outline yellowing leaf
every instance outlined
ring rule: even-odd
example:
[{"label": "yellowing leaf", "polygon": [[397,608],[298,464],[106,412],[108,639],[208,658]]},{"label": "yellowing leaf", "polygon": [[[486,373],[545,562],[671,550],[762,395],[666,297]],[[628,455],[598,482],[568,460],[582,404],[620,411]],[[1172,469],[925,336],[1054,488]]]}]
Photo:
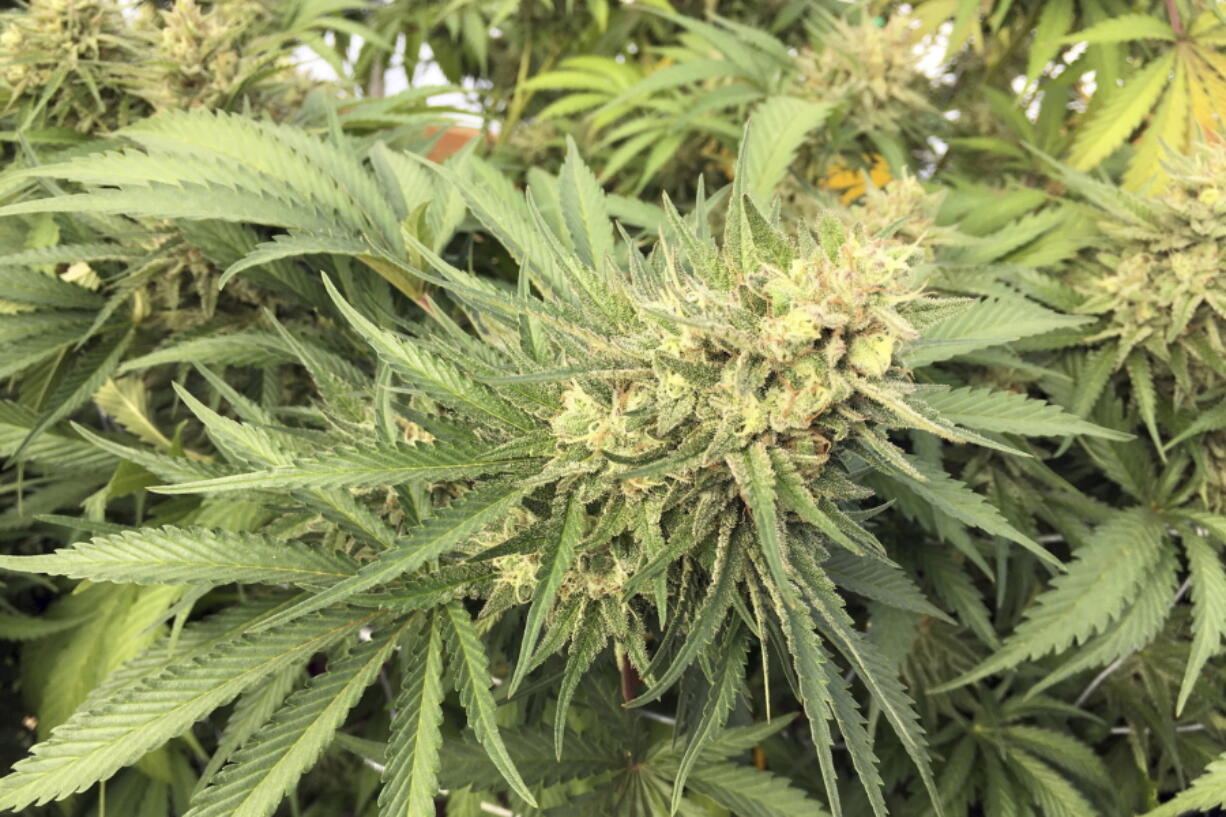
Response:
[{"label": "yellowing leaf", "polygon": [[1187,71],[1182,60],[1176,62],[1175,76],[1150,123],[1124,176],[1123,183],[1126,188],[1133,191],[1148,188],[1156,191],[1164,185],[1167,175],[1162,166],[1162,159],[1168,150],[1178,152],[1184,150],[1189,108]]},{"label": "yellowing leaf", "polygon": [[1193,122],[1205,135],[1220,134],[1226,129],[1226,57],[1210,50],[1197,48],[1191,50],[1188,60]]},{"label": "yellowing leaf", "polygon": [[128,431],[138,437],[143,441],[162,449],[169,449],[173,443],[164,436],[149,417],[146,394],[143,382],[136,376],[128,376],[109,380],[94,394],[94,401],[101,410],[113,418]]},{"label": "yellowing leaf", "polygon": [[1076,170],[1089,170],[1096,166],[1122,145],[1131,133],[1144,119],[1168,83],[1175,58],[1173,53],[1167,53],[1136,73],[1124,86],[1117,88],[1091,118],[1078,129],[1069,162]]}]

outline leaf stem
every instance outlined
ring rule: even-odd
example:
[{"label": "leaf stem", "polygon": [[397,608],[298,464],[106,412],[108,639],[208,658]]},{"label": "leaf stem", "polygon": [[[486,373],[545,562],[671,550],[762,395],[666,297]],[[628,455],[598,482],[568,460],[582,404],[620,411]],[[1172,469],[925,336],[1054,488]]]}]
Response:
[{"label": "leaf stem", "polygon": [[1182,37],[1184,33],[1180,16],[1175,0],[1165,0],[1165,2],[1171,26],[1177,37]]}]

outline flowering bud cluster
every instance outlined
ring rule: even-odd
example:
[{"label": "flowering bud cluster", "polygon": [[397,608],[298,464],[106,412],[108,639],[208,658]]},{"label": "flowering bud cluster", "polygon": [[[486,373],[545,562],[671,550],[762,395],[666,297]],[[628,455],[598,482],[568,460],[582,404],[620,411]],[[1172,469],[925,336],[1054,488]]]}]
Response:
[{"label": "flowering bud cluster", "polygon": [[804,48],[797,57],[797,76],[791,93],[800,97],[824,101],[843,100],[864,131],[896,132],[919,115],[931,113],[933,109],[925,91],[927,80],[918,69],[911,20],[905,15],[894,15],[881,25],[870,18],[855,26],[842,20],[831,20],[820,48]]},{"label": "flowering bud cluster", "polygon": [[1097,339],[1118,338],[1120,365],[1134,349],[1141,348],[1173,378],[1177,405],[1226,383],[1226,259],[1226,144],[1207,145],[1193,157],[1173,157],[1171,182],[1163,193],[1143,202],[1152,214],[1146,218],[1104,220],[1099,227],[1109,240],[1109,247],[1098,255],[1095,264],[1074,271],[1071,283],[1086,297],[1079,311],[1105,317],[1105,325]]},{"label": "flowering bud cluster", "polygon": [[635,463],[659,457],[661,451],[677,451],[670,467],[619,481],[628,496],[723,475],[723,455],[759,442],[789,451],[809,476],[816,476],[854,425],[881,419],[878,396],[910,389],[896,355],[916,333],[904,316],[905,305],[920,296],[911,265],[917,254],[915,246],[892,240],[867,238],[827,217],[822,223],[822,242],[802,242],[773,262],[736,270],[729,286],[719,288],[675,268],[671,284],[636,306],[644,332],[620,344],[638,353],[644,374],[614,386],[577,379],[566,385],[561,410],[552,420],[553,433],[562,452],[577,447],[606,458],[610,474],[634,470]]},{"label": "flowering bud cluster", "polygon": [[[25,95],[37,95],[40,90],[65,72],[71,73],[85,66],[102,71],[102,76],[95,76],[96,93],[105,96],[111,87],[121,82],[117,67],[129,56],[124,48],[124,32],[128,25],[117,3],[106,0],[31,0],[26,10],[0,16],[0,101],[9,106]],[[98,100],[92,97],[63,115],[74,126],[86,128],[96,122]],[[48,109],[55,110],[54,99]],[[105,66],[113,66],[115,70],[108,71]]]},{"label": "flowering bud cluster", "polygon": [[0,15],[0,106],[11,109],[23,101],[32,105],[52,89],[44,107],[54,124],[84,132],[111,132],[157,110],[226,107],[239,93],[254,97],[253,104],[277,118],[287,116],[304,98],[308,81],[292,71],[284,47],[288,39],[270,34],[276,23],[276,5],[258,0],[240,0],[202,5],[193,0],[178,0],[166,11],[145,3],[128,15],[121,0],[32,0],[26,9]]}]

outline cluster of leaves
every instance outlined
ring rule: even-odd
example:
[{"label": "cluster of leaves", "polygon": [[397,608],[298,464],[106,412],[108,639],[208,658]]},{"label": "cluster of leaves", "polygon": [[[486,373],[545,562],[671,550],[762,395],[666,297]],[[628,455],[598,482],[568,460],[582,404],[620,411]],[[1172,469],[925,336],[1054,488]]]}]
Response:
[{"label": "cluster of leaves", "polygon": [[[189,815],[684,815],[726,817],[980,813],[997,817],[1182,814],[1226,805],[1226,410],[1226,186],[1220,8],[1185,0],[1117,9],[1111,1],[828,3],[629,4],[560,2],[214,4],[131,10],[103,0],[47,0],[5,15],[8,163],[0,176],[0,452],[10,460],[0,488],[0,686],[25,702],[6,713],[0,808],[26,813]],[[394,60],[412,77],[427,44],[453,82],[476,79],[503,132],[438,164],[426,159],[438,121],[424,88],[382,97]],[[298,47],[313,47],[347,81],[319,89],[289,64]],[[935,32],[948,42],[944,78],[920,69]]]}]

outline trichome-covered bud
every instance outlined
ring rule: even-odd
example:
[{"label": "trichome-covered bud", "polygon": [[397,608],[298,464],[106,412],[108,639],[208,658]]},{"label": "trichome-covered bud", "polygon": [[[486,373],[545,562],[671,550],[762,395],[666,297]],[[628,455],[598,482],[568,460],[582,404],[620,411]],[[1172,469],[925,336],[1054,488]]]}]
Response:
[{"label": "trichome-covered bud", "polygon": [[[818,220],[818,237],[790,237],[762,223],[757,230],[758,245],[772,245],[775,251],[755,255],[751,264],[725,253],[718,273],[671,261],[662,276],[668,286],[640,288],[631,294],[637,334],[616,343],[640,356],[641,379],[617,385],[572,381],[561,394],[561,409],[550,421],[560,453],[580,446],[587,455],[605,459],[604,469],[620,492],[636,499],[704,481],[731,479],[721,464],[726,453],[762,442],[776,449],[806,453],[806,469],[813,475],[828,458],[832,442],[845,438],[853,425],[866,423],[912,390],[897,354],[917,335],[907,319],[908,307],[921,296],[921,282],[912,266],[917,248],[896,238],[869,238],[853,223],[827,216]],[[652,468],[646,482],[639,475],[641,465],[671,451],[667,467]],[[622,472],[635,478],[620,481]]]},{"label": "trichome-covered bud", "polygon": [[1206,145],[1189,157],[1171,157],[1171,182],[1160,195],[1138,201],[1140,216],[1131,209],[1098,224],[1109,245],[1091,263],[1079,267],[1070,274],[1070,282],[1085,298],[1078,311],[1103,317],[1104,325],[1094,340],[1115,339],[1118,343],[1117,364],[1121,366],[1134,350],[1140,350],[1156,362],[1155,373],[1173,378],[1177,404],[1226,383],[1222,362],[1226,355],[1226,198],[1220,194],[1226,187],[1226,144]]},{"label": "trichome-covered bud", "polygon": [[796,96],[822,101],[842,100],[865,132],[881,131],[898,132],[918,116],[931,114],[934,110],[925,90],[927,80],[918,69],[915,38],[909,17],[900,14],[892,16],[882,24],[866,15],[859,25],[833,19],[823,26],[824,34],[819,47],[803,49],[796,58],[797,75],[791,93]]}]

